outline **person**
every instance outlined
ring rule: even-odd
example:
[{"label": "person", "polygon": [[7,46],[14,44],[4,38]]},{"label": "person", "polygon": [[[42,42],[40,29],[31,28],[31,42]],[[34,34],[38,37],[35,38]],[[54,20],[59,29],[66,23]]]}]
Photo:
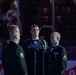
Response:
[{"label": "person", "polygon": [[17,25],[19,26],[20,34],[21,37],[22,33],[22,25],[20,21],[21,20],[17,18],[17,14],[15,13],[13,13],[11,17],[11,19],[9,23],[7,25],[8,29],[12,24]]},{"label": "person", "polygon": [[64,75],[66,70],[67,64],[67,53],[65,48],[59,44],[59,43],[61,36],[59,32],[52,32],[50,38],[52,46],[53,47],[49,47],[46,53],[46,69],[45,73],[46,71],[45,75]]},{"label": "person", "polygon": [[14,13],[15,12],[11,9],[7,11],[6,16],[6,23],[8,24],[11,20],[12,16]]},{"label": "person", "polygon": [[10,39],[9,43],[5,45],[5,46],[2,50],[2,62],[5,73],[5,75],[28,75],[27,68],[25,60],[25,54],[21,46],[18,44],[20,40],[20,34],[19,27],[16,25],[11,25],[11,27],[9,29]]},{"label": "person", "polygon": [[38,25],[34,24],[31,26],[30,32],[32,36],[31,38],[24,41],[23,44],[23,48],[25,52],[25,55],[28,72],[28,75],[44,75],[44,59],[46,50],[48,46],[46,41],[42,39],[39,37],[40,29]]}]

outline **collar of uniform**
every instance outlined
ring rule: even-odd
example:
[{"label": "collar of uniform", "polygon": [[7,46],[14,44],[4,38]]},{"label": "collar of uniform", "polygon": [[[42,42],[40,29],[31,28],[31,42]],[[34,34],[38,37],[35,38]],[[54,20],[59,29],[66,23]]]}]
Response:
[{"label": "collar of uniform", "polygon": [[37,39],[32,38],[32,40],[39,40],[39,38]]},{"label": "collar of uniform", "polygon": [[59,43],[58,45],[52,46],[54,48],[59,46]]},{"label": "collar of uniform", "polygon": [[35,39],[31,38],[32,41],[39,41],[41,39]]},{"label": "collar of uniform", "polygon": [[15,41],[10,41],[10,43],[18,44],[15,42]]}]

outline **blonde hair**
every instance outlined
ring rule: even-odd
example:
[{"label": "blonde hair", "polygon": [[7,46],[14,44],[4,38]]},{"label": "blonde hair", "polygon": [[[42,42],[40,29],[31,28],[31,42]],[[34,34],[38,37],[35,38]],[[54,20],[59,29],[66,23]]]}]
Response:
[{"label": "blonde hair", "polygon": [[18,29],[20,28],[16,25],[11,25],[9,29],[9,34],[14,36],[18,35],[19,31],[17,31],[17,27]]},{"label": "blonde hair", "polygon": [[60,41],[61,36],[59,32],[52,32],[51,35],[54,35],[58,37]]},{"label": "blonde hair", "polygon": [[19,26],[15,25],[11,25],[9,28],[9,32],[12,30],[16,30],[17,27],[19,30]]}]

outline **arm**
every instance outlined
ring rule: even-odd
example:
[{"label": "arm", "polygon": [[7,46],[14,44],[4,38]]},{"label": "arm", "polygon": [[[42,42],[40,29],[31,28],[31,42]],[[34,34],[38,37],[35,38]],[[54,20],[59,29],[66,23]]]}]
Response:
[{"label": "arm", "polygon": [[64,74],[66,70],[67,64],[67,53],[65,48],[62,48],[61,57],[61,68],[60,66],[61,71],[61,75],[65,75]]},{"label": "arm", "polygon": [[23,55],[25,55],[23,50],[22,47],[18,47],[16,53],[17,58],[17,62],[21,75],[28,75],[27,70],[27,68],[25,60],[25,56]]}]

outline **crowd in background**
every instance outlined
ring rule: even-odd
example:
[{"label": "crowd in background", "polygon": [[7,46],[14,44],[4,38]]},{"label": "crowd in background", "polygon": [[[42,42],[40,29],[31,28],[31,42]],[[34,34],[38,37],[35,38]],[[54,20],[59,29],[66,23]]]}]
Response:
[{"label": "crowd in background", "polygon": [[[3,2],[2,1],[2,0],[0,2],[0,51],[3,44],[3,42],[9,39],[8,27],[9,29],[10,25],[15,24],[19,26],[20,30],[21,36],[23,35],[22,32],[22,26],[21,21],[20,21],[18,12],[17,8],[17,4],[16,0],[14,1],[8,1],[7,3]],[[71,13],[71,17],[76,17],[76,9],[75,11],[76,7],[76,0],[70,0],[70,1],[66,0],[69,2],[68,5],[70,8],[71,12],[69,13]],[[71,1],[75,1],[73,3]],[[65,1],[63,0],[64,2],[65,4]],[[59,0],[58,2],[60,2]],[[50,1],[51,1],[52,0],[50,0]],[[9,3],[8,4],[8,2],[9,2]],[[58,6],[58,3],[57,4]],[[69,3],[70,3],[70,4],[69,5]]]},{"label": "crowd in background", "polygon": [[[9,35],[8,30],[10,26],[10,25],[15,24],[13,25],[18,25],[20,30],[20,34],[22,35],[22,29],[21,24],[18,13],[17,6],[17,1],[12,1],[10,4],[2,2],[2,4],[0,1],[0,54],[1,52],[2,46],[4,45],[4,41],[5,42],[9,39]],[[0,55],[0,60],[1,58],[1,53]]]},{"label": "crowd in background", "polygon": [[[2,8],[3,4],[0,5],[0,38],[7,39],[8,39],[8,29],[10,26],[10,25],[14,24],[18,25],[20,29],[20,33],[22,34],[22,31],[21,24],[20,20],[18,16],[19,16],[18,13],[17,7],[17,3],[18,2],[14,1],[10,3],[10,7],[8,7],[9,9],[8,8],[6,12],[5,13],[3,6]],[[6,5],[6,7],[7,7],[7,6]]]},{"label": "crowd in background", "polygon": [[[26,29],[26,25],[27,26],[29,26],[25,24],[25,26],[23,26],[23,22],[22,24],[19,17],[20,15],[17,5],[17,2],[16,1],[12,2],[14,1],[10,2],[9,4],[0,3],[0,60],[2,60],[2,56],[1,51],[2,53],[2,47],[6,45],[5,44],[9,41],[9,35],[8,30],[10,26],[10,25],[15,24],[13,25],[18,25],[20,30],[20,34],[22,38],[25,34],[21,34],[25,31],[23,30],[22,26],[25,27],[24,29]],[[64,4],[65,2],[64,6],[65,4],[68,5],[64,7],[68,7],[67,8],[69,12],[70,17],[69,18],[69,19],[73,20],[71,19],[76,20],[76,9],[75,11],[76,7],[76,0],[69,0],[71,1],[67,0],[65,0],[69,2],[70,3],[66,4],[66,2],[63,0],[61,1],[64,1]],[[62,4],[62,6],[63,8],[63,6],[62,2],[60,6],[57,6],[60,4],[56,3],[57,5],[56,6],[60,7]],[[63,16],[63,13],[62,12],[62,16],[65,17],[67,16]],[[75,2],[70,2],[72,1],[73,1]],[[58,17],[59,19],[61,18],[59,17]],[[61,11],[61,8],[60,9]],[[64,59],[65,61],[65,58]]]}]

